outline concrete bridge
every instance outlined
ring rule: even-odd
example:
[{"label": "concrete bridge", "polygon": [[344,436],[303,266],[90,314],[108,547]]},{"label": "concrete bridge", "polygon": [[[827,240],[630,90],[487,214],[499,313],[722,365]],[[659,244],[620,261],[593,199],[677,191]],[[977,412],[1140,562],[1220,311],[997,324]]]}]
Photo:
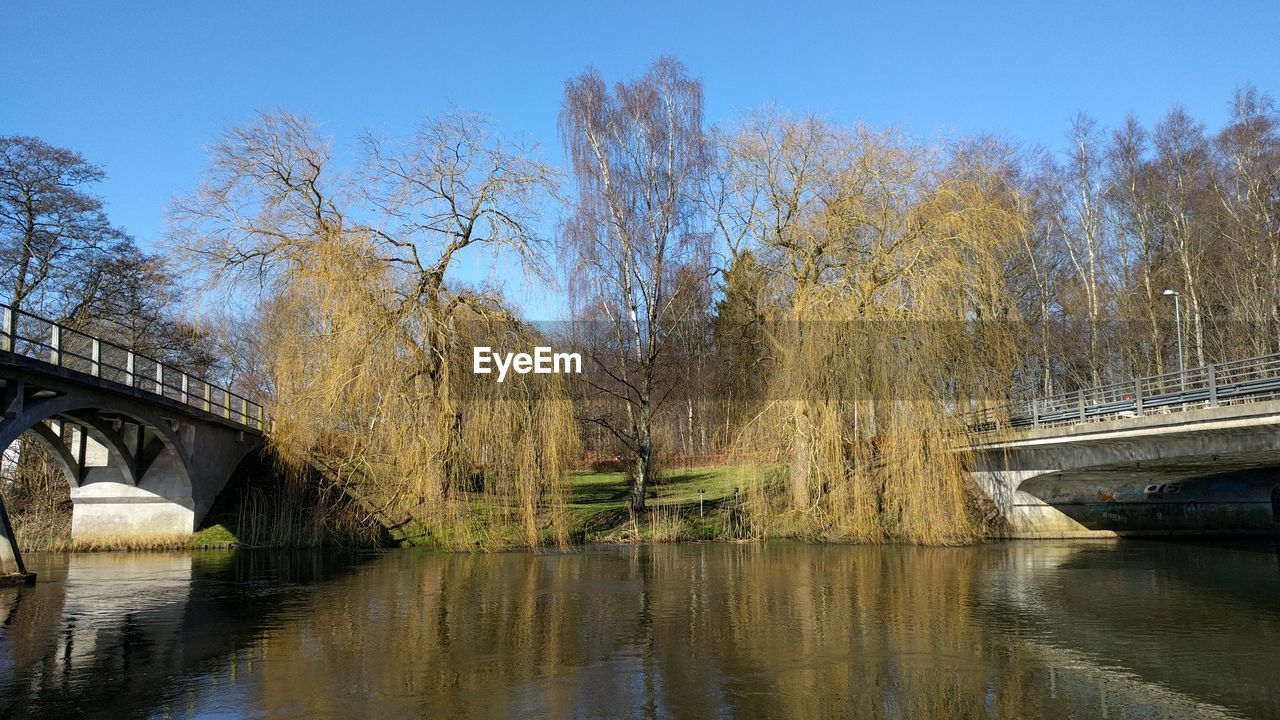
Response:
[{"label": "concrete bridge", "polygon": [[1280,534],[1280,354],[1229,362],[1073,392],[1020,405],[986,409],[969,417],[974,479],[1000,509],[1012,537],[1075,537],[1155,534]]},{"label": "concrete bridge", "polygon": [[[120,346],[39,317],[0,304],[0,396],[4,416],[0,417],[0,449],[10,448],[24,433],[47,448],[69,482],[73,507],[72,539],[86,543],[120,541],[165,542],[191,535],[241,460],[261,443],[266,420],[261,406],[228,390]],[[25,572],[6,511],[0,501],[0,574]]]}]

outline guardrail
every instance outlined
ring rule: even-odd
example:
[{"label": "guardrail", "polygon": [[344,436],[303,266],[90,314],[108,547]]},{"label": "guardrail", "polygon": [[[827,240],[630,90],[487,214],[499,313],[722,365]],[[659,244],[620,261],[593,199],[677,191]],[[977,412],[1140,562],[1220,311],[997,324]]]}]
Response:
[{"label": "guardrail", "polygon": [[125,347],[78,331],[57,322],[0,304],[0,351],[33,359],[123,386],[152,393],[259,431],[265,429],[267,420],[263,407],[243,396]]},{"label": "guardrail", "polygon": [[1165,413],[1280,398],[1280,353],[1209,365],[1061,394],[1020,403],[1009,403],[985,408],[966,414],[966,425],[972,434],[982,435],[1012,430],[1073,425],[1099,420],[1142,416],[1151,411]]}]

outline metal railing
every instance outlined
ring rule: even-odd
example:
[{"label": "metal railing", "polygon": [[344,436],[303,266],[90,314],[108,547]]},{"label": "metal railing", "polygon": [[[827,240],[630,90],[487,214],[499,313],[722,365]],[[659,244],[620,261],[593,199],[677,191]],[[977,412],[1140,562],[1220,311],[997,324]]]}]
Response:
[{"label": "metal railing", "polygon": [[0,304],[0,351],[22,356],[123,386],[155,394],[256,430],[264,430],[267,421],[263,406],[231,391],[127,348],[78,331],[54,321]]},{"label": "metal railing", "polygon": [[1152,412],[1167,413],[1280,398],[1280,353],[1209,365],[1090,388],[1019,403],[1008,403],[985,408],[965,414],[966,425],[971,433],[980,435],[1015,430],[1074,425],[1100,420],[1140,417]]}]

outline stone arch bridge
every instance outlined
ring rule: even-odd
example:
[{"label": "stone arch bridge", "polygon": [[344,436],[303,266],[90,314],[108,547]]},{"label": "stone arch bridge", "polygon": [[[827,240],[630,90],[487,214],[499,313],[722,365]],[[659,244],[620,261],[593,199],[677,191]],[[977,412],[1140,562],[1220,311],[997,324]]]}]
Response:
[{"label": "stone arch bridge", "polygon": [[[137,541],[167,541],[192,534],[241,460],[261,444],[266,420],[262,406],[231,391],[110,342],[75,331],[55,322],[0,305],[3,321],[0,325],[0,450],[9,448],[2,461],[13,466],[18,438],[26,434],[47,448],[71,486],[73,540],[84,542]],[[25,572],[6,511],[0,501],[0,574]]]}]

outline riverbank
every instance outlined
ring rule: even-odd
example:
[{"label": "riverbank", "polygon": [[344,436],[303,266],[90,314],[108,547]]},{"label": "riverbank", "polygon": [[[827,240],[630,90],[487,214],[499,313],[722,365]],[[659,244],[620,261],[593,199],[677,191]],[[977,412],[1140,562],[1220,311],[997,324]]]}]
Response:
[{"label": "riverbank", "polygon": [[[142,540],[124,537],[99,539],[91,542],[74,541],[70,534],[69,510],[66,516],[34,518],[19,516],[16,524],[21,553],[123,552],[140,551],[228,550],[242,547],[270,547],[275,548],[344,546],[339,537],[323,538],[309,542],[255,542],[253,537],[239,532],[235,523],[216,522],[209,524],[192,534],[158,538],[153,536]],[[25,528],[22,524],[24,520],[31,521],[31,525]],[[0,585],[4,585],[6,577],[0,577]]]},{"label": "riverbank", "polygon": [[246,458],[213,503],[203,522],[194,534],[130,536],[126,534],[98,537],[91,541],[72,539],[72,503],[66,482],[59,477],[39,492],[16,503],[13,497],[5,498],[20,552],[101,552],[151,550],[158,551],[257,548],[375,548],[392,544],[387,530],[369,517],[369,513],[354,499],[316,473],[291,473],[283,471],[270,453],[263,451]]},{"label": "riverbank", "polygon": [[[572,471],[566,501],[568,535],[572,544],[737,540],[744,536],[738,505],[743,480],[740,467],[719,465],[675,469],[664,472],[660,481],[649,486],[647,501],[648,512],[636,517],[629,510],[629,489],[622,471]],[[193,536],[190,546],[200,549],[230,548],[247,544],[235,524],[218,522],[214,521]],[[444,530],[430,532],[407,525],[393,535],[389,544],[435,547],[450,547]],[[499,537],[492,546],[479,546],[475,549],[507,549],[520,546],[521,538],[513,529],[508,538]],[[553,543],[549,534],[543,542]]]},{"label": "riverbank", "polygon": [[[523,540],[517,531],[491,534],[489,544],[459,544],[448,529],[427,530],[405,522],[393,530],[374,526],[349,497],[326,495],[318,482],[295,486],[277,477],[264,486],[262,478],[271,476],[263,467],[261,474],[241,473],[226,487],[200,529],[192,535],[137,543],[126,538],[84,544],[70,538],[70,501],[65,499],[56,512],[14,518],[23,552],[129,551],[134,550],[212,550],[245,547],[279,548],[294,547],[323,547],[368,548],[404,545],[445,548],[472,547],[479,551],[519,548]],[[739,540],[747,536],[740,505],[744,479],[741,467],[718,465],[669,470],[649,487],[646,513],[636,516],[629,511],[629,490],[622,471],[575,471],[570,474],[566,503],[567,536],[572,544],[664,543]],[[821,540],[780,529],[768,537]],[[549,525],[543,543],[554,544]]]}]

